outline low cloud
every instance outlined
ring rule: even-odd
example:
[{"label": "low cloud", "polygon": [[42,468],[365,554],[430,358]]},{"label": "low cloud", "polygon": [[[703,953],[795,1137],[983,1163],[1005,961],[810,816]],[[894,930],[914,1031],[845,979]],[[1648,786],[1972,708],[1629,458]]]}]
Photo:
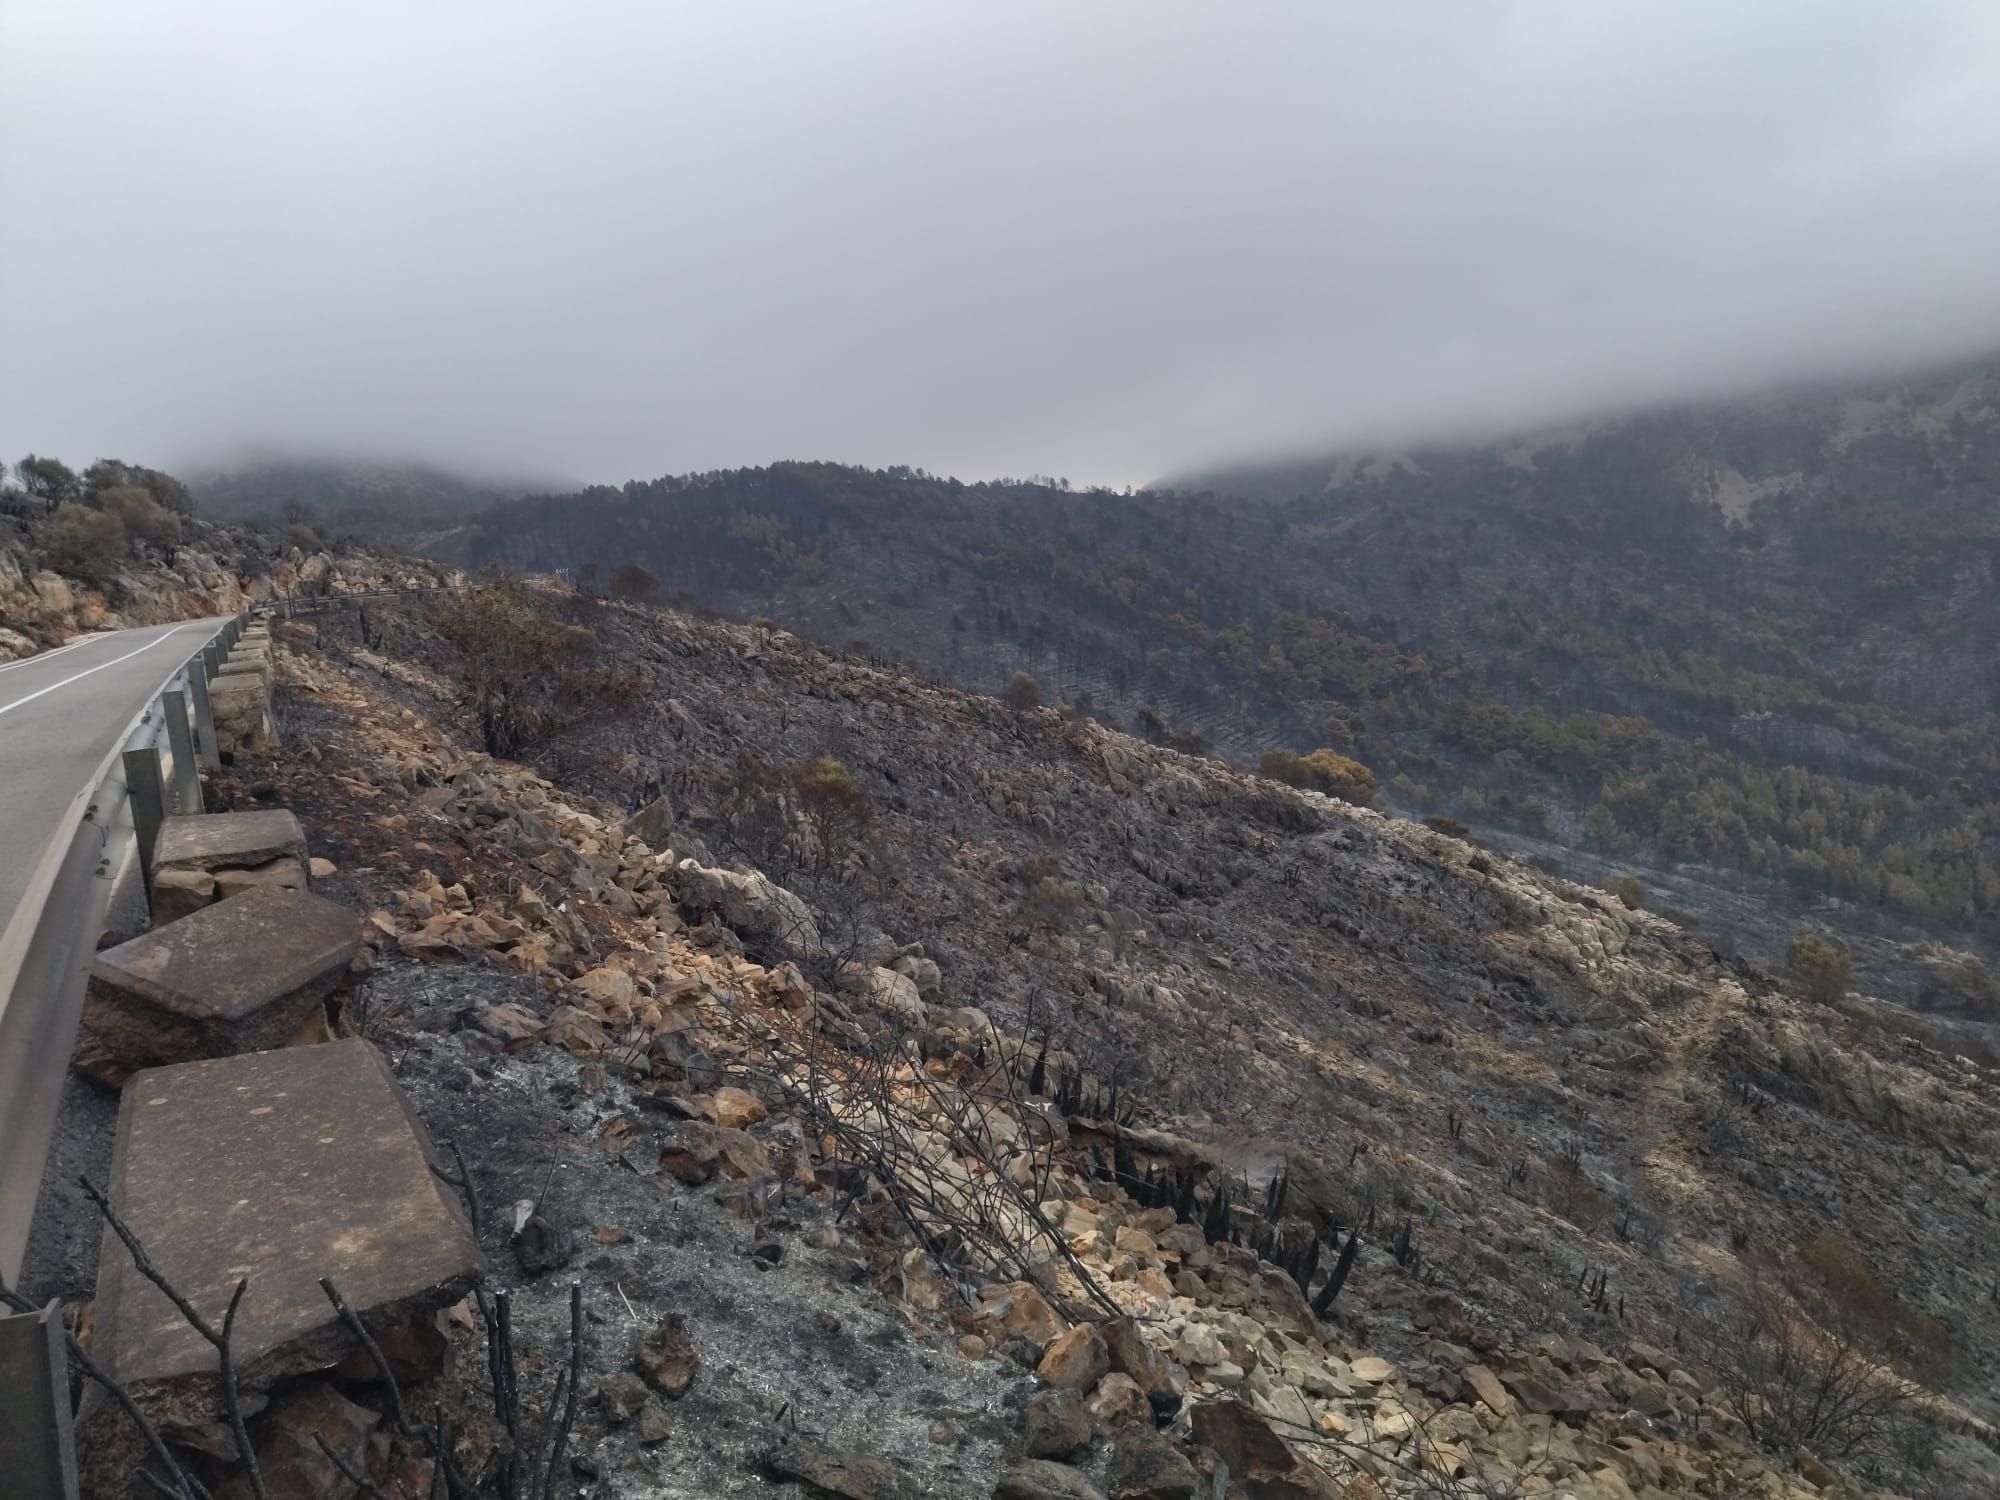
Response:
[{"label": "low cloud", "polygon": [[802,456],[1121,482],[1248,452],[1453,433],[1627,403],[1952,358],[2000,346],[2000,9],[1986,4],[1480,4],[877,3],[720,5],[475,3],[15,0],[0,20],[0,446],[184,464],[254,447],[423,456],[443,463],[603,480]]}]

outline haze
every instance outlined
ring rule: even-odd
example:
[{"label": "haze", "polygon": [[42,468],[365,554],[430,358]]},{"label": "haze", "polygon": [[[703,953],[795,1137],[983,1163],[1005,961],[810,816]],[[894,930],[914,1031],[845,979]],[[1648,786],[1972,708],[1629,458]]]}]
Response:
[{"label": "haze", "polygon": [[608,480],[801,456],[1122,483],[1245,452],[1463,432],[1638,401],[1898,367],[2000,347],[2000,6],[1906,4],[1326,4],[592,4],[12,0],[0,17],[0,449],[188,465],[255,448],[416,457],[478,469]]}]

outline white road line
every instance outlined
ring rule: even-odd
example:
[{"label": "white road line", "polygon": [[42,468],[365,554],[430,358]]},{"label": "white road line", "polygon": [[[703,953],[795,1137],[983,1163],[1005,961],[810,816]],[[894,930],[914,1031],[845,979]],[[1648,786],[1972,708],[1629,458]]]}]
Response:
[{"label": "white road line", "polygon": [[167,631],[131,652],[85,670],[0,707],[0,716],[111,666],[119,664],[145,652],[183,630],[202,622],[190,622]]},{"label": "white road line", "polygon": [[23,667],[36,665],[68,652],[93,643],[101,636],[93,635],[83,639],[80,639],[62,647],[42,652],[30,657],[20,659],[0,666],[0,674]]}]

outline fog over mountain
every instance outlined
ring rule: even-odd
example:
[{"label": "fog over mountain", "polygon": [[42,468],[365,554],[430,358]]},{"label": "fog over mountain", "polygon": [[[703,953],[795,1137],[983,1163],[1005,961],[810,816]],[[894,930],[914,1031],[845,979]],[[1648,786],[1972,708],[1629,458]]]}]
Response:
[{"label": "fog over mountain", "polygon": [[1059,5],[300,4],[14,0],[1,17],[0,449],[198,464],[256,445],[608,480],[798,456],[1124,483],[1253,453],[1537,423],[1600,407],[1948,360],[2000,345],[2000,11],[1987,4]]}]

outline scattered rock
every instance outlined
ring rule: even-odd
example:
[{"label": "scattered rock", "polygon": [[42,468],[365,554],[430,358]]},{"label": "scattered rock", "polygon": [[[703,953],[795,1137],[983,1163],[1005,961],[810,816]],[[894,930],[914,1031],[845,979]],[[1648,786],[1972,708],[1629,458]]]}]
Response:
[{"label": "scattered rock", "polygon": [[270,1500],[333,1500],[353,1494],[353,1489],[319,1445],[321,1438],[340,1460],[358,1471],[365,1469],[370,1439],[381,1419],[377,1413],[350,1400],[322,1380],[305,1381],[267,1411],[257,1425],[262,1437],[256,1442],[259,1466]]},{"label": "scattered rock", "polygon": [[778,1445],[767,1455],[766,1466],[779,1477],[800,1480],[816,1493],[832,1495],[847,1500],[901,1500],[911,1493],[895,1466],[874,1457],[795,1440]]},{"label": "scattered rock", "polygon": [[1219,1454],[1228,1465],[1232,1478],[1241,1479],[1285,1474],[1296,1466],[1296,1457],[1265,1418],[1236,1400],[1201,1403],[1191,1410],[1191,1428],[1196,1439]]},{"label": "scattered rock", "polygon": [[537,1276],[559,1268],[572,1260],[576,1250],[575,1234],[567,1227],[553,1222],[539,1213],[533,1213],[523,1223],[512,1239],[512,1247],[518,1263],[525,1275]]},{"label": "scattered rock", "polygon": [[1378,1385],[1393,1379],[1396,1373],[1395,1367],[1385,1360],[1375,1356],[1366,1356],[1350,1361],[1349,1372],[1356,1381],[1371,1385]]},{"label": "scattered rock", "polygon": [[1043,1347],[1023,1335],[1015,1334],[1004,1337],[996,1347],[1000,1356],[1028,1371],[1035,1371],[1043,1356]]},{"label": "scattered rock", "polygon": [[703,866],[685,859],[673,868],[672,877],[679,902],[694,910],[713,910],[733,932],[746,939],[766,942],[785,952],[807,958],[820,952],[823,946],[817,924],[809,908],[798,896],[758,874],[744,873]]},{"label": "scattered rock", "polygon": [[715,1123],[725,1128],[745,1130],[765,1119],[768,1111],[762,1100],[745,1090],[734,1087],[723,1087],[715,1091],[712,1097],[715,1110]]},{"label": "scattered rock", "polygon": [[1093,1434],[1092,1415],[1076,1390],[1059,1387],[1038,1392],[1028,1401],[1024,1414],[1026,1454],[1035,1458],[1064,1458],[1088,1446]]},{"label": "scattered rock", "polygon": [[1150,1427],[1126,1427],[1116,1438],[1110,1472],[1110,1500],[1195,1500],[1202,1488],[1201,1480],[1187,1456],[1167,1438]]},{"label": "scattered rock", "polygon": [[648,1401],[648,1388],[639,1376],[629,1371],[619,1371],[603,1378],[599,1383],[597,1391],[598,1399],[612,1425],[622,1424],[637,1414]]},{"label": "scattered rock", "polygon": [[1044,1460],[1029,1459],[1012,1464],[1002,1473],[993,1493],[993,1500],[1107,1500],[1103,1492],[1082,1472],[1065,1464]]},{"label": "scattered rock", "polygon": [[641,1410],[636,1430],[640,1445],[651,1447],[665,1441],[672,1433],[674,1422],[673,1416],[666,1406],[656,1400],[647,1399]]},{"label": "scattered rock", "polygon": [[634,1350],[634,1362],[639,1372],[652,1387],[668,1398],[678,1400],[691,1387],[701,1361],[688,1334],[684,1321],[679,1315],[670,1314],[663,1318],[654,1331],[640,1340]]},{"label": "scattered rock", "polygon": [[1107,1435],[1130,1423],[1149,1424],[1154,1420],[1154,1410],[1145,1393],[1129,1375],[1114,1371],[1103,1377],[1088,1403],[1094,1429],[1100,1434]]},{"label": "scattered rock", "polygon": [[1128,1316],[1112,1319],[1101,1325],[1101,1334],[1107,1347],[1112,1369],[1130,1378],[1144,1394],[1159,1421],[1170,1420],[1179,1409],[1186,1374],[1146,1340],[1136,1320]]},{"label": "scattered rock", "polygon": [[1489,1368],[1481,1364],[1469,1364],[1458,1373],[1477,1399],[1481,1401],[1498,1416],[1504,1419],[1512,1415],[1515,1408],[1514,1402],[1500,1381]]},{"label": "scattered rock", "polygon": [[1110,1368],[1110,1355],[1103,1338],[1092,1324],[1079,1324],[1048,1345],[1037,1368],[1037,1373],[1050,1384],[1079,1392],[1091,1390]]}]

